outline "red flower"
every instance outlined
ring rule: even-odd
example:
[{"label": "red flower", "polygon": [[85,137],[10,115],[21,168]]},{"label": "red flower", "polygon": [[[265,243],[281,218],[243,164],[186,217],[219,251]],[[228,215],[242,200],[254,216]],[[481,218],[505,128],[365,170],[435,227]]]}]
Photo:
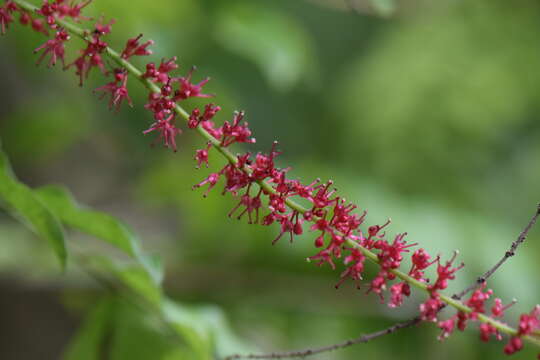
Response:
[{"label": "red flower", "polygon": [[170,115],[168,118],[154,122],[147,130],[143,131],[143,135],[156,130],[159,134],[158,140],[162,139],[164,142],[164,146],[171,148],[176,152],[177,150],[176,143],[175,139],[177,135],[181,133],[181,130],[175,127],[173,123],[174,115]]},{"label": "red flower", "polygon": [[522,341],[520,337],[512,337],[509,342],[508,342],[504,348],[504,350],[505,354],[510,355],[522,349],[523,345]]},{"label": "red flower", "polygon": [[98,36],[106,35],[107,34],[111,33],[112,29],[112,25],[114,24],[116,20],[112,19],[106,24],[103,22],[104,18],[102,15],[96,24],[95,23],[95,28],[94,33]]},{"label": "red flower", "polygon": [[42,15],[46,18],[47,22],[51,28],[56,28],[56,18],[61,19],[65,17],[71,17],[75,22],[79,22],[82,20],[90,20],[90,18],[81,15],[82,9],[91,3],[92,0],[88,0],[77,4],[75,0],[71,1],[68,5],[67,0],[57,0],[51,4],[48,0],[44,0],[43,4],[37,12],[38,14]]},{"label": "red flower", "polygon": [[211,173],[207,178],[198,184],[194,185],[193,188],[194,189],[204,186],[205,184],[209,184],[209,186],[206,192],[202,196],[207,197],[209,192],[217,183],[220,177],[220,173]]},{"label": "red flower", "polygon": [[59,7],[59,10],[62,15],[71,17],[74,21],[79,22],[81,21],[79,20],[91,20],[91,18],[87,17],[81,15],[82,9],[84,8],[92,2],[92,0],[88,0],[82,2],[78,4],[75,4],[75,1],[72,1],[69,6],[65,5],[63,7]]},{"label": "red flower", "polygon": [[437,314],[439,310],[444,304],[436,293],[432,293],[430,298],[420,305],[420,309],[421,315],[422,320],[431,321],[435,322],[437,318]]},{"label": "red flower", "polygon": [[454,273],[464,267],[463,263],[456,267],[452,267],[452,265],[457,256],[457,252],[455,252],[453,256],[444,266],[440,264],[440,260],[437,258],[438,265],[437,268],[437,272],[438,276],[436,282],[428,287],[430,291],[447,289],[446,288],[448,285],[448,280],[453,280],[455,277]]},{"label": "red flower", "polygon": [[498,340],[502,340],[502,336],[501,335],[498,331],[493,325],[486,323],[481,323],[479,329],[480,327],[480,339],[485,342],[489,341],[489,339],[491,335],[495,335]]},{"label": "red flower", "polygon": [[131,98],[129,96],[128,91],[126,86],[128,77],[127,71],[122,69],[115,69],[115,75],[114,73],[115,80],[105,85],[94,90],[94,92],[104,92],[101,97],[102,99],[106,94],[107,92],[110,93],[109,110],[116,106],[116,111],[119,111],[121,104],[124,99],[127,99],[129,105],[132,107],[133,105]]},{"label": "red flower", "polygon": [[446,338],[454,331],[455,325],[455,321],[454,317],[444,321],[440,321],[437,326],[442,329],[442,333],[441,334],[437,339],[442,340]]},{"label": "red flower", "polygon": [[122,59],[128,59],[132,56],[142,56],[151,55],[152,51],[146,48],[154,44],[154,40],[149,40],[143,44],[139,44],[139,39],[144,35],[140,34],[140,35],[134,38],[130,38],[127,42],[125,47],[121,55]]},{"label": "red flower", "polygon": [[222,136],[221,145],[225,147],[229,146],[234,143],[254,143],[257,141],[255,139],[250,137],[251,133],[247,122],[240,124],[244,117],[245,113],[242,111],[234,113],[233,120],[232,124],[227,121],[225,121],[222,127]]},{"label": "red flower", "polygon": [[79,75],[80,80],[79,85],[82,86],[83,82],[83,78],[87,78],[90,71],[93,67],[97,67],[101,70],[104,75],[108,75],[104,64],[101,55],[106,48],[108,44],[100,40],[100,34],[95,34],[91,40],[87,42],[87,46],[85,50],[81,50],[81,54],[73,63],[69,64],[66,68],[68,68],[75,65],[76,69],[76,74]]},{"label": "red flower", "polygon": [[31,26],[34,31],[42,33],[47,36],[49,35],[49,34],[46,28],[42,19],[36,18],[34,18],[31,23]]},{"label": "red flower", "polygon": [[491,289],[490,289],[485,292],[482,290],[488,285],[484,282],[481,288],[477,289],[465,303],[468,306],[474,311],[470,314],[470,318],[476,318],[478,313],[485,313],[485,309],[484,306],[485,302],[489,299],[493,292]]},{"label": "red flower", "polygon": [[390,301],[388,305],[389,307],[394,308],[402,305],[403,301],[403,296],[410,296],[411,292],[409,284],[405,282],[401,282],[395,284],[390,287],[391,297]]},{"label": "red flower", "polygon": [[205,163],[207,168],[209,166],[208,161],[209,161],[208,157],[208,153],[211,147],[212,147],[212,143],[208,142],[207,147],[204,149],[200,149],[196,150],[195,160],[197,161],[197,165],[196,168],[198,169],[203,165],[201,164]]},{"label": "red flower", "polygon": [[45,56],[50,55],[49,63],[48,66],[50,67],[55,65],[58,58],[62,61],[63,66],[65,67],[64,54],[65,52],[64,43],[70,39],[69,35],[64,29],[60,29],[56,34],[54,39],[50,39],[40,46],[34,50],[34,53],[44,50],[43,54],[40,57],[37,62],[39,65],[45,57]]},{"label": "red flower", "polygon": [[192,97],[208,98],[214,96],[212,95],[202,93],[202,87],[211,79],[206,78],[197,84],[191,83],[191,79],[194,72],[196,68],[192,67],[187,76],[173,79],[180,82],[180,87],[175,93],[173,100],[176,101],[183,100]]},{"label": "red flower", "polygon": [[12,13],[18,9],[16,4],[11,1],[7,1],[3,7],[0,7],[0,32],[1,34],[5,34],[10,23],[13,22],[13,18]]}]

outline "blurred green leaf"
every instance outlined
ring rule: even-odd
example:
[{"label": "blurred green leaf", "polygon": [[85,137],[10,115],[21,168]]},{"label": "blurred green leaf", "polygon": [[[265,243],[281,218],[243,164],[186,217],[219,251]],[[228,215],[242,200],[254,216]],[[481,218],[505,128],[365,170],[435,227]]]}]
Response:
[{"label": "blurred green leaf", "polygon": [[156,259],[146,255],[141,255],[140,243],[135,234],[130,231],[121,221],[108,214],[84,208],[76,202],[69,190],[60,186],[49,185],[36,189],[35,192],[38,196],[56,215],[62,222],[80,231],[94,236],[105,241],[122,250],[137,260],[150,272],[157,283],[161,282],[163,274],[161,264]]},{"label": "blurred green leaf", "polygon": [[152,278],[155,284],[161,284],[163,280],[164,274],[164,269],[162,260],[160,256],[155,254],[148,254],[138,253],[137,260],[142,265]]},{"label": "blurred green leaf", "polygon": [[313,65],[313,53],[310,38],[298,22],[285,14],[274,9],[249,3],[240,3],[234,7],[229,4],[221,9],[216,27],[215,36],[218,42],[231,51],[254,62],[261,70],[266,77],[269,84],[278,90],[285,91],[295,86]]},{"label": "blurred green leaf", "polygon": [[111,360],[145,360],[149,359],[158,360],[185,360],[189,359],[198,360],[205,360],[210,358],[207,356],[201,356],[190,347],[188,342],[181,338],[164,324],[158,324],[153,317],[136,307],[124,301],[117,300],[114,317],[115,324],[114,333],[111,343],[111,350],[109,355]]},{"label": "blurred green leaf", "polygon": [[212,350],[212,343],[211,334],[207,326],[197,314],[171,301],[164,301],[162,309],[165,317],[179,335],[186,339],[198,355],[200,359],[211,359]]},{"label": "blurred green leaf", "polygon": [[395,0],[370,0],[371,5],[378,14],[382,16],[389,16],[393,14],[396,8]]},{"label": "blurred green leaf", "polygon": [[75,228],[85,233],[93,235],[107,242],[124,251],[131,256],[135,256],[139,250],[138,242],[133,233],[121,222],[108,214],[87,209],[80,206],[73,197],[69,190],[61,186],[52,185],[48,185],[35,190],[36,195],[66,224]]},{"label": "blurred green leaf", "polygon": [[150,302],[159,306],[161,299],[161,289],[157,287],[146,270],[140,267],[135,266],[131,266],[123,269],[118,269],[116,272],[120,279],[128,286],[132,289],[137,292]]},{"label": "blurred green leaf", "polygon": [[256,352],[257,349],[243,341],[233,332],[222,310],[215,306],[200,306],[191,308],[199,317],[199,322],[204,324],[213,336],[215,349],[218,355],[223,357],[235,353],[251,353]]},{"label": "blurred green leaf", "polygon": [[186,359],[201,359],[187,345],[182,339],[178,338],[160,324],[156,320],[150,313],[143,311],[131,303],[123,300],[119,297],[110,297],[100,301],[90,312],[81,328],[69,346],[63,360],[96,360],[105,358],[116,359],[144,360],[149,359],[177,360]]},{"label": "blurred green leaf", "polygon": [[183,27],[186,27],[186,23],[193,22],[199,18],[199,2],[192,0],[185,0],[181,1],[171,0],[161,0],[158,7],[154,3],[143,0],[131,0],[129,11],[125,11],[125,3],[119,2],[101,2],[98,7],[94,4],[91,5],[93,13],[97,16],[104,12],[111,14],[122,14],[121,20],[122,24],[114,29],[117,31],[127,31],[126,29],[134,31],[140,31],[140,27],[155,27],[156,30],[171,23],[181,22]]},{"label": "blurred green leaf", "polygon": [[[133,292],[130,296],[129,292],[121,292],[127,299],[131,299],[133,304],[141,305],[138,312],[139,316],[146,316],[154,321],[154,327],[160,327],[165,336],[168,330],[176,337],[187,344],[190,348],[178,347],[177,343],[174,352],[167,352],[166,359],[182,359],[186,358],[183,354],[187,352],[192,354],[187,358],[205,360],[212,359],[212,355],[215,351],[223,355],[235,352],[243,352],[250,348],[239,340],[233,333],[226,322],[225,317],[219,308],[210,306],[202,307],[188,307],[169,300],[161,294],[161,288],[152,282],[147,272],[142,267],[118,264],[105,257],[88,257],[85,262],[91,268],[107,274],[114,274],[119,281]],[[123,347],[117,350],[125,356],[128,350]],[[143,299],[149,304],[141,303],[139,299]],[[134,341],[126,335],[126,341]]]},{"label": "blurred green leaf", "polygon": [[212,306],[188,306],[166,299],[163,303],[163,312],[166,318],[182,336],[189,340],[190,344],[196,349],[199,354],[208,354],[210,349],[214,348],[218,356],[223,357],[235,353],[246,353],[255,351],[255,348],[241,341],[231,329],[222,311],[218,307]]},{"label": "blurred green leaf", "polygon": [[[343,152],[351,156],[362,156],[363,161],[358,163],[357,168],[404,191],[451,193],[452,201],[461,200],[459,195],[470,201],[470,194],[458,194],[475,182],[481,184],[475,193],[484,188],[486,182],[499,176],[492,174],[505,164],[503,156],[517,149],[512,138],[527,122],[538,106],[539,73],[533,70],[540,60],[540,53],[534,32],[538,23],[533,11],[525,8],[516,9],[511,18],[507,16],[507,7],[495,2],[479,1],[471,5],[462,3],[429,17],[412,17],[398,24],[392,23],[369,52],[361,55],[346,68],[335,84],[335,108],[344,129]],[[504,168],[503,173],[511,173]]]},{"label": "blurred green leaf", "polygon": [[68,347],[64,356],[64,360],[98,360],[103,358],[103,346],[108,329],[112,326],[112,321],[114,302],[110,298],[99,301],[87,316],[82,326],[77,333]]},{"label": "blurred green leaf", "polygon": [[143,266],[139,264],[126,264],[115,262],[111,259],[103,256],[94,256],[90,257],[86,257],[86,265],[88,265],[92,268],[105,273],[106,274],[113,274],[121,283],[146,301],[158,308],[161,306],[162,295],[160,286],[154,282],[151,276]]},{"label": "blurred green leaf", "polygon": [[[47,99],[39,99],[32,102],[22,102],[10,115],[9,121],[3,124],[2,131],[5,135],[4,140],[5,148],[9,153],[14,162],[35,166],[37,164],[49,161],[63,155],[75,144],[89,134],[89,130],[95,123],[90,122],[93,110],[88,105],[84,97],[79,97],[68,102],[56,101],[63,92],[51,88]],[[45,107],[48,111],[36,111]]]},{"label": "blurred green leaf", "polygon": [[66,267],[67,255],[63,229],[60,223],[57,219],[49,210],[34,194],[32,190],[22,183],[18,181],[13,173],[6,155],[0,149],[0,200],[3,200],[6,209],[13,215],[25,223],[39,236],[47,240],[60,261],[62,268]]}]

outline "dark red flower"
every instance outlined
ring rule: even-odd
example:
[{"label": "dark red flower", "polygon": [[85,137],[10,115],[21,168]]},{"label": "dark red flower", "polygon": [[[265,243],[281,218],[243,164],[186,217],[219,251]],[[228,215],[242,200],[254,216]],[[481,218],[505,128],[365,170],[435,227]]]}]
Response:
[{"label": "dark red flower", "polygon": [[76,3],[75,1],[71,1],[70,5],[68,6],[64,6],[60,11],[64,16],[68,16],[72,18],[74,21],[79,22],[82,20],[86,21],[92,19],[81,14],[83,8],[84,8],[92,2],[92,0],[87,0],[81,2],[77,4]]},{"label": "dark red flower", "polygon": [[196,168],[198,169],[203,165],[201,164],[205,163],[207,168],[209,166],[208,161],[209,161],[208,157],[208,153],[211,147],[212,147],[212,143],[208,141],[206,149],[200,149],[196,150],[195,160],[197,161],[197,165]]},{"label": "dark red flower", "polygon": [[180,82],[180,87],[175,93],[173,100],[176,101],[183,100],[191,97],[208,98],[214,95],[204,94],[202,92],[202,88],[211,78],[206,78],[197,84],[192,84],[191,80],[193,73],[196,69],[195,67],[192,67],[187,76],[183,77],[175,78],[174,80]]},{"label": "dark red flower", "polygon": [[36,12],[44,17],[45,17],[47,23],[51,28],[55,28],[56,27],[55,20],[55,16],[57,8],[57,4],[53,3],[51,3],[47,0],[43,0],[43,4],[42,5]]},{"label": "dark red flower", "polygon": [[513,336],[509,341],[504,348],[504,350],[505,354],[510,355],[522,349],[523,345],[521,338],[519,337]]},{"label": "dark red flower", "polygon": [[49,34],[42,19],[37,18],[33,18],[31,22],[31,26],[34,31],[42,33],[47,36],[49,35]]},{"label": "dark red flower", "polygon": [[234,114],[232,123],[225,121],[222,127],[222,135],[221,146],[225,147],[229,146],[234,143],[254,143],[257,141],[253,138],[251,138],[251,132],[248,126],[248,122],[241,123],[244,117],[245,113],[242,111],[238,112],[237,110]]},{"label": "dark red flower", "polygon": [[217,183],[218,182],[221,175],[218,173],[211,173],[206,179],[199,183],[193,186],[193,190],[194,189],[204,186],[204,185],[209,184],[209,186],[206,191],[202,196],[207,197],[209,192]]},{"label": "dark red flower", "polygon": [[440,299],[437,293],[432,293],[429,299],[420,305],[421,319],[427,321],[431,321],[435,322],[437,319],[437,314],[439,310],[444,304]]},{"label": "dark red flower", "polygon": [[452,265],[457,256],[457,250],[453,256],[444,266],[440,264],[440,260],[437,259],[438,266],[437,267],[437,271],[438,277],[434,284],[429,286],[428,288],[430,291],[447,289],[446,288],[448,285],[448,280],[453,280],[455,277],[454,273],[464,267],[464,264],[462,263],[456,267],[452,267]]},{"label": "dark red flower", "polygon": [[101,55],[105,50],[108,44],[100,40],[100,33],[95,33],[91,40],[87,41],[87,47],[83,50],[81,50],[81,54],[73,63],[69,64],[66,68],[70,68],[72,66],[76,66],[76,74],[79,75],[80,80],[79,85],[82,86],[83,82],[83,78],[87,78],[90,71],[93,67],[97,67],[101,70],[104,75],[108,74],[102,59]]},{"label": "dark red flower", "polygon": [[479,325],[480,333],[480,339],[485,342],[489,341],[489,339],[491,335],[495,335],[498,340],[502,340],[502,336],[501,335],[498,331],[493,325],[487,323],[483,323]]},{"label": "dark red flower", "polygon": [[63,66],[65,67],[64,54],[65,52],[64,43],[70,39],[69,35],[64,29],[60,29],[56,34],[54,39],[50,39],[40,46],[34,50],[34,54],[44,49],[44,51],[38,60],[36,64],[40,64],[44,58],[48,55],[50,55],[49,63],[48,66],[50,67],[55,65],[58,58],[62,61]]},{"label": "dark red flower", "polygon": [[519,321],[518,332],[519,335],[528,335],[532,334],[535,330],[540,330],[540,305],[538,305],[528,314],[522,314]]},{"label": "dark red flower", "polygon": [[146,134],[150,132],[155,131],[159,133],[159,137],[155,140],[163,140],[165,148],[166,147],[172,148],[176,153],[177,149],[175,139],[177,135],[181,133],[181,130],[176,127],[173,122],[174,120],[174,114],[168,117],[168,118],[154,122],[147,130],[143,131],[143,134]]},{"label": "dark red flower", "polygon": [[389,307],[394,308],[402,305],[403,301],[403,296],[410,296],[411,292],[409,284],[405,282],[401,282],[399,283],[393,284],[390,288],[391,296],[390,300],[388,304]]},{"label": "dark red flower", "polygon": [[472,313],[468,315],[471,318],[476,319],[478,313],[485,314],[485,308],[484,303],[489,299],[493,292],[491,289],[490,289],[485,292],[482,290],[488,285],[484,282],[482,286],[479,289],[475,290],[471,296],[465,303],[468,306],[472,309]]},{"label": "dark red flower", "polygon": [[[360,250],[356,248],[352,248],[349,255],[345,257],[344,261],[344,265],[351,264],[346,270],[341,273],[341,278],[335,286],[337,288],[349,277],[354,280],[357,284],[357,288],[360,288],[360,283],[364,269],[364,265],[365,257]],[[323,235],[317,238],[323,240]]]},{"label": "dark red flower", "polygon": [[442,331],[442,332],[437,339],[442,340],[446,338],[454,331],[455,325],[455,318],[451,318],[446,320],[438,322],[438,326]]},{"label": "dark red flower", "polygon": [[310,261],[314,260],[318,260],[317,264],[315,265],[320,266],[324,264],[324,263],[328,263],[331,267],[333,269],[335,269],[335,265],[332,259],[332,253],[329,249],[325,249],[323,250],[322,250],[317,254],[308,258],[307,260]]},{"label": "dark red flower", "polygon": [[121,54],[121,57],[126,60],[133,56],[144,56],[151,55],[152,51],[146,48],[154,44],[154,40],[149,40],[142,44],[139,44],[139,39],[144,35],[140,34],[140,35],[134,38],[130,38],[127,42],[125,47]]},{"label": "dark red flower", "polygon": [[106,25],[104,22],[104,16],[101,16],[99,20],[96,22],[95,27],[94,34],[100,36],[108,34],[110,34],[112,30],[112,26],[116,21],[115,19],[111,19]]},{"label": "dark red flower", "polygon": [[3,5],[5,6],[0,7],[0,30],[1,34],[5,34],[8,28],[10,23],[14,21],[12,14],[12,13],[18,9],[17,5],[12,1],[8,1]]},{"label": "dark red flower", "polygon": [[[230,217],[240,206],[245,208],[237,217],[239,220],[246,212],[248,215],[248,224],[258,223],[259,215],[259,210],[262,206],[261,197],[262,193],[262,189],[259,189],[258,193],[253,197],[249,195],[251,184],[249,184],[245,194],[241,196],[239,203],[228,213]],[[252,217],[252,213],[256,213],[254,219]]]},{"label": "dark red flower", "polygon": [[384,301],[384,297],[382,293],[386,288],[386,279],[387,273],[386,275],[385,271],[381,271],[371,282],[368,291],[367,290],[368,293],[372,291],[377,294],[380,298],[382,304]]},{"label": "dark red flower", "polygon": [[123,69],[115,69],[114,77],[114,81],[107,84],[94,90],[94,92],[104,92],[101,97],[102,98],[108,93],[110,93],[109,109],[113,110],[113,107],[116,107],[116,111],[119,111],[123,100],[126,99],[131,108],[133,105],[131,98],[129,96],[128,91],[126,86],[128,77],[127,71]]}]

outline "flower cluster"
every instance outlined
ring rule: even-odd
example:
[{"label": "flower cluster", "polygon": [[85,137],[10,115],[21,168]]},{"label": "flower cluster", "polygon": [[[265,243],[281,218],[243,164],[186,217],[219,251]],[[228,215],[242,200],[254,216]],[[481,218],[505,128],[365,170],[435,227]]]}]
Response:
[{"label": "flower cluster", "polygon": [[47,24],[52,28],[56,28],[56,19],[61,19],[68,17],[77,22],[79,22],[82,20],[91,20],[88,17],[82,16],[81,12],[92,0],[83,1],[77,4],[75,1],[68,2],[67,0],[56,0],[51,3],[47,0],[43,0],[41,8],[36,12],[44,17],[45,17]]},{"label": "flower cluster", "polygon": [[[509,355],[521,350],[523,346],[522,337],[535,334],[537,337],[540,330],[540,305],[538,305],[528,314],[521,314],[519,321],[518,332],[516,336],[512,337],[505,347],[504,352]],[[540,354],[538,355],[539,359],[540,359]]]},{"label": "flower cluster", "polygon": [[[209,79],[205,79],[198,84],[194,84],[190,83],[194,68],[192,68],[186,77],[173,77],[168,74],[179,67],[175,57],[167,61],[162,60],[160,65],[157,69],[154,63],[147,64],[146,71],[142,76],[153,82],[162,84],[159,93],[154,92],[150,92],[145,108],[152,112],[155,122],[144,133],[155,131],[159,134],[158,140],[163,138],[165,147],[169,147],[176,151],[176,135],[180,134],[181,130],[177,128],[175,122],[177,114],[175,108],[179,101],[192,97],[198,97],[205,98],[211,96],[201,93],[202,87]],[[206,108],[205,112],[194,127],[196,127],[201,122],[208,124],[213,128],[212,117],[221,109],[210,104]],[[196,109],[193,114],[198,115],[200,110]],[[178,83],[178,88],[174,90],[175,83]],[[201,161],[208,161],[203,159]]]},{"label": "flower cluster", "polygon": [[[411,284],[427,290],[430,297],[418,307],[423,320],[437,322],[442,331],[441,339],[450,335],[455,329],[464,330],[469,320],[481,320],[486,316],[485,303],[492,295],[492,290],[484,291],[485,285],[474,292],[464,305],[467,311],[461,310],[448,320],[438,321],[438,313],[446,304],[440,293],[464,264],[454,265],[456,254],[443,264],[439,256],[433,257],[421,248],[411,251],[418,244],[405,241],[406,232],[388,239],[385,231],[390,222],[361,229],[366,219],[366,211],[356,212],[357,207],[338,194],[331,181],[323,182],[319,179],[306,184],[288,177],[290,168],[278,168],[274,159],[281,154],[275,141],[268,153],[245,153],[237,155],[218,171],[211,174],[192,188],[206,187],[204,197],[222,180],[224,184],[222,194],[229,193],[238,198],[238,202],[228,214],[240,219],[246,216],[249,223],[267,226],[277,223],[280,230],[273,244],[285,236],[292,242],[295,236],[303,234],[306,223],[310,223],[309,230],[314,232],[316,253],[307,259],[320,266],[326,264],[334,269],[339,261],[345,267],[335,288],[351,278],[359,289],[364,276],[366,258],[376,262],[380,271],[368,282],[366,291],[376,293],[382,302],[386,302],[385,295],[389,292],[388,306],[398,308],[411,293]],[[109,108],[119,110],[124,99],[132,106],[127,87],[128,73],[139,78],[150,90],[145,108],[153,114],[153,123],[143,133],[157,132],[156,140],[177,151],[176,137],[182,132],[177,123],[177,116],[184,116],[189,129],[198,129],[208,138],[205,146],[195,152],[198,169],[204,164],[208,166],[208,153],[214,146],[224,153],[234,143],[251,144],[255,142],[243,111],[235,112],[231,121],[225,121],[219,126],[214,120],[221,107],[210,102],[202,109],[196,108],[186,115],[178,105],[188,98],[208,98],[213,96],[202,91],[209,78],[193,83],[194,67],[184,76],[174,76],[173,72],[179,68],[176,57],[161,60],[159,65],[149,61],[143,74],[137,74],[124,66],[131,57],[151,55],[152,40],[141,43],[142,34],[129,39],[119,56],[110,51],[103,37],[111,32],[114,19],[106,23],[101,17],[93,26],[93,30],[80,33],[86,44],[74,61],[66,66],[64,62],[64,44],[71,39],[67,30],[62,25],[65,18],[78,22],[92,20],[82,15],[82,10],[92,1],[45,0],[33,14],[15,0],[8,0],[0,8],[0,31],[4,34],[14,20],[15,13],[20,13],[20,23],[46,35],[53,30],[54,36],[37,48],[35,52],[43,51],[37,63],[49,56],[48,66],[54,66],[60,59],[66,69],[75,67],[80,86],[93,68],[97,67],[106,76],[112,76],[113,80],[94,90],[103,96],[110,95]],[[531,312],[520,317],[518,330],[503,350],[510,354],[522,349],[522,337],[537,334],[540,324],[540,305]],[[502,317],[506,308],[500,299],[495,299],[488,322],[482,321],[479,329],[481,339],[486,341],[493,335],[498,339],[503,338],[493,319]],[[103,60],[103,54],[108,54],[120,65],[108,70]],[[433,282],[426,276],[426,270],[436,264],[436,277]],[[406,256],[410,258],[411,266],[408,272],[399,271]],[[307,207],[298,206],[295,199],[307,203]],[[398,275],[403,281],[395,282]],[[262,209],[270,210],[263,214]]]},{"label": "flower cluster", "polygon": [[57,59],[60,59],[65,68],[64,54],[65,52],[64,43],[70,39],[69,35],[64,29],[59,29],[56,33],[55,37],[47,41],[43,44],[34,50],[34,53],[44,50],[37,62],[39,65],[48,54],[50,56],[49,63],[49,67],[56,65]]},{"label": "flower cluster", "polygon": [[68,67],[75,66],[77,75],[79,76],[79,85],[83,86],[83,78],[87,78],[92,68],[95,67],[99,68],[104,75],[108,75],[108,73],[103,62],[102,55],[108,45],[108,44],[101,39],[101,37],[110,33],[114,20],[112,20],[107,24],[105,25],[100,22],[95,23],[95,29],[90,36],[86,43],[86,48],[80,51],[80,56],[76,58],[74,62],[67,66]]},{"label": "flower cluster", "polygon": [[19,7],[14,1],[9,0],[2,6],[0,6],[0,34],[5,34],[9,27],[10,23],[14,22],[14,15],[16,12],[20,12],[19,22],[23,25],[30,25],[34,31],[42,33],[48,37],[48,32],[45,24],[41,17],[32,17],[29,12]]},{"label": "flower cluster", "polygon": [[[464,304],[473,310],[469,313],[459,311],[453,316],[446,320],[437,323],[442,332],[438,339],[446,338],[453,332],[456,327],[461,331],[464,331],[469,320],[478,320],[480,314],[486,314],[485,304],[494,292],[490,289],[485,292],[486,282],[481,287],[474,291],[470,297]],[[511,337],[503,349],[506,354],[510,355],[522,349],[523,345],[522,337],[532,335],[540,329],[540,305],[538,305],[528,314],[523,314],[520,316],[518,330],[516,335]],[[492,323],[484,322],[479,325],[480,339],[485,342],[489,341],[492,335],[500,342],[503,338],[498,329]],[[490,310],[492,319],[502,318],[506,309],[515,304],[515,300],[508,304],[503,306],[501,299],[496,298],[493,305]]]},{"label": "flower cluster", "polygon": [[119,111],[121,104],[124,99],[128,99],[127,100],[130,106],[133,106],[131,98],[129,96],[128,91],[126,86],[127,84],[128,74],[126,70],[117,68],[118,69],[114,69],[114,80],[107,84],[94,90],[94,92],[104,92],[101,97],[105,96],[108,92],[110,95],[109,108],[111,109],[115,106],[117,111]]},{"label": "flower cluster", "polygon": [[3,5],[5,6],[0,7],[0,30],[2,34],[5,34],[8,28],[10,23],[14,21],[13,14],[14,12],[18,10],[18,9],[17,5],[13,2],[12,1],[8,1]]}]

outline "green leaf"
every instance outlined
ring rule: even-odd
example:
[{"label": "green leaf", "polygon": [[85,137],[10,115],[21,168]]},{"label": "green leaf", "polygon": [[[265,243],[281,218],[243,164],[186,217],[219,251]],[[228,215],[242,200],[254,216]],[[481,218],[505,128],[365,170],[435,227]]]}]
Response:
[{"label": "green leaf", "polygon": [[146,255],[142,255],[140,249],[140,243],[135,234],[130,231],[127,226],[117,219],[105,213],[100,212],[85,208],[78,204],[68,189],[60,186],[48,185],[35,190],[37,195],[56,215],[63,223],[72,227],[84,233],[92,235],[114,246],[123,251],[140,262],[152,276],[156,283],[160,283],[163,275],[161,264],[156,259]]},{"label": "green leaf", "polygon": [[303,76],[307,74],[308,70],[312,70],[314,57],[311,40],[301,25],[292,18],[283,13],[271,8],[248,3],[242,3],[236,6],[228,5],[221,10],[215,34],[217,41],[229,50],[256,63],[266,77],[269,84],[279,90],[285,91],[296,85]]},{"label": "green leaf", "polygon": [[137,266],[129,266],[121,269],[115,269],[117,275],[124,283],[126,285],[141,295],[145,299],[154,304],[159,306],[161,299],[161,289],[156,286],[149,273],[144,268]]},{"label": "green leaf", "polygon": [[208,332],[212,334],[213,341],[215,348],[215,352],[221,357],[236,353],[253,353],[258,352],[258,349],[244,342],[234,333],[229,324],[223,311],[219,307],[207,305],[208,306],[200,306],[189,308],[188,309],[196,314],[198,323],[204,324]]},{"label": "green leaf", "polygon": [[198,358],[202,360],[212,359],[213,348],[212,335],[206,323],[202,321],[201,317],[196,313],[170,300],[164,300],[162,307],[163,313],[166,319],[178,334],[186,340],[198,355]]},{"label": "green leaf", "polygon": [[370,0],[371,5],[376,12],[381,16],[389,16],[391,15],[395,12],[396,8],[396,4],[394,0]]},{"label": "green leaf", "polygon": [[135,235],[128,230],[125,225],[110,215],[81,207],[73,197],[69,190],[63,187],[54,185],[48,185],[35,190],[36,195],[57,215],[62,222],[76,229],[101,239],[122,250],[131,256],[135,256],[138,251],[138,243]]},{"label": "green leaf", "polygon": [[223,312],[218,307],[212,306],[187,306],[168,299],[164,299],[162,307],[163,313],[166,319],[181,336],[185,338],[196,351],[200,357],[205,359],[214,352],[220,358],[235,353],[247,353],[256,352],[257,349],[243,342],[234,334],[229,325]]},{"label": "green leaf", "polygon": [[31,228],[37,235],[47,240],[61,263],[62,268],[65,268],[67,259],[67,252],[65,244],[64,233],[63,229],[60,223],[47,207],[36,197],[31,189],[17,180],[13,173],[6,155],[0,149],[0,200],[2,200],[2,206],[14,216]]},{"label": "green leaf", "polygon": [[118,359],[141,360],[151,359],[158,360],[176,360],[193,359],[202,360],[184,340],[156,321],[156,317],[120,297],[116,296],[106,298],[97,303],[87,316],[81,328],[77,333],[64,354],[63,360],[97,360],[106,358],[114,360]]},{"label": "green leaf", "polygon": [[156,360],[205,360],[210,358],[202,357],[194,351],[184,339],[180,337],[163,324],[156,321],[157,319],[150,314],[131,304],[125,301],[118,300],[114,317],[115,326],[111,344],[111,350],[108,358],[112,360],[145,360],[149,359]]},{"label": "green leaf", "polygon": [[87,316],[83,324],[69,345],[63,358],[65,360],[98,360],[103,358],[103,349],[105,338],[109,329],[112,325],[112,319],[114,303],[111,299],[104,299],[99,302],[90,312]]},{"label": "green leaf", "polygon": [[[138,265],[120,264],[102,256],[82,257],[83,262],[90,270],[106,274],[113,274],[119,282],[130,290],[121,292],[131,304],[126,303],[121,306],[134,308],[134,304],[138,304],[137,311],[137,320],[132,314],[114,326],[126,327],[123,331],[126,338],[118,346],[114,345],[112,359],[145,359],[141,355],[142,353],[132,354],[129,346],[125,346],[124,341],[134,342],[130,336],[138,337],[140,333],[148,333],[141,340],[136,342],[138,346],[147,341],[160,348],[159,352],[164,351],[161,355],[156,355],[152,358],[169,360],[186,359],[211,360],[214,348],[213,328],[208,324],[217,318],[202,317],[198,312],[173,302],[164,297],[160,287],[153,282],[145,269]],[[161,347],[171,334],[174,341],[174,348],[169,351]],[[139,324],[125,325],[126,319]],[[135,335],[127,335],[129,331],[134,331]],[[160,329],[149,328],[152,324]],[[161,331],[161,335],[156,334],[156,330]],[[115,342],[117,337],[117,330],[115,330]],[[159,335],[164,339],[159,341]],[[140,322],[147,322],[146,326]],[[128,358],[127,354],[131,354]]]},{"label": "green leaf", "polygon": [[112,261],[110,258],[102,256],[90,256],[92,257],[80,258],[82,263],[90,267],[106,274],[112,274],[126,287],[159,309],[161,305],[162,293],[160,286],[156,283],[143,265],[139,264],[125,264]]}]

